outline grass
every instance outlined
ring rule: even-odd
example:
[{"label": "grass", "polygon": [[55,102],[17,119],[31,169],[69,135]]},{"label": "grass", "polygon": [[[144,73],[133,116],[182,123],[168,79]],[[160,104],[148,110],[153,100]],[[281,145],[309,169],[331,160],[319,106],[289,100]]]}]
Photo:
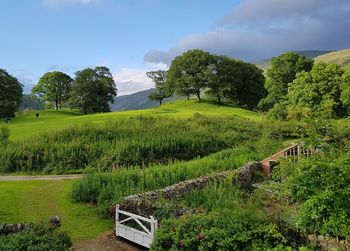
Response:
[{"label": "grass", "polygon": [[332,63],[337,64],[342,66],[346,66],[350,64],[350,49],[344,49],[346,50],[342,50],[329,53],[319,56],[315,58],[315,62],[321,62]]},{"label": "grass", "polygon": [[26,222],[24,223],[46,221],[51,216],[59,215],[62,222],[61,230],[67,231],[74,241],[82,240],[92,238],[105,231],[112,228],[112,222],[102,219],[98,216],[96,208],[86,205],[72,202],[70,198],[70,194],[73,182],[72,180],[60,180],[58,181],[32,181],[0,182],[0,223],[15,223]]},{"label": "grass", "polygon": [[49,131],[53,129],[60,129],[71,126],[86,124],[102,124],[120,120],[119,119],[136,116],[166,116],[180,118],[185,118],[192,117],[195,113],[199,113],[207,115],[218,115],[223,116],[228,115],[241,117],[256,121],[262,120],[262,117],[256,113],[242,108],[228,105],[218,105],[217,103],[210,101],[203,101],[199,102],[195,100],[191,100],[187,101],[174,101],[157,108],[133,111],[126,111],[106,113],[86,115],[82,115],[74,110],[55,111],[51,110],[45,111],[38,111],[40,115],[38,118],[35,117],[36,111],[31,111],[17,117],[6,125],[10,128],[10,139],[15,140],[20,139],[40,133]]}]

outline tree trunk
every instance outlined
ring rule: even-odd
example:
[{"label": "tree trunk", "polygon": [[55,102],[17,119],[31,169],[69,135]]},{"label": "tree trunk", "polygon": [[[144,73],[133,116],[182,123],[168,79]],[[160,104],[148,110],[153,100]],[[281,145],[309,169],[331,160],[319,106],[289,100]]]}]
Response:
[{"label": "tree trunk", "polygon": [[218,103],[221,104],[221,99],[220,95],[217,96],[218,100]]},{"label": "tree trunk", "polygon": [[200,94],[200,90],[198,90],[197,93],[197,97],[200,102],[201,99]]},{"label": "tree trunk", "polygon": [[191,99],[190,98],[190,95],[187,95],[187,100]]},{"label": "tree trunk", "polygon": [[162,103],[163,100],[159,100],[159,104],[161,107]]},{"label": "tree trunk", "polygon": [[58,100],[56,98],[55,103],[55,108],[57,111],[59,107],[58,104]]}]

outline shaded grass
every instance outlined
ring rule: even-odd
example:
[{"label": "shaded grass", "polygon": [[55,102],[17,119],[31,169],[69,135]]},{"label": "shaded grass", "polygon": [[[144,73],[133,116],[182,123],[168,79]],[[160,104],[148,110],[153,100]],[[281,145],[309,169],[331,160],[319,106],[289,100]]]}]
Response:
[{"label": "shaded grass", "polygon": [[32,181],[0,182],[0,223],[18,223],[23,222],[27,223],[32,222],[36,223],[42,221],[46,221],[49,217],[57,215],[61,218],[62,223],[61,230],[67,231],[74,241],[92,238],[112,227],[111,222],[98,217],[97,209],[91,206],[81,204],[72,202],[70,196],[70,192],[72,188],[73,180],[56,180],[54,181]]}]

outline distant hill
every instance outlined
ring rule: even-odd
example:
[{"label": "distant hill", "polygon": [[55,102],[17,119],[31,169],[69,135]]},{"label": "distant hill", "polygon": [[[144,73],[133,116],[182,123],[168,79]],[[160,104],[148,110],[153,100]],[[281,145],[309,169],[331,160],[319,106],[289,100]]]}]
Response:
[{"label": "distant hill", "polygon": [[40,102],[40,100],[34,96],[28,94],[24,94],[22,99],[22,103],[20,107],[20,110],[26,110],[24,109],[35,110],[43,110],[44,108],[44,106],[42,102]]},{"label": "distant hill", "polygon": [[[129,95],[125,95],[117,97],[114,103],[115,104],[111,104],[111,111],[115,111],[137,110],[151,108],[159,106],[159,102],[151,101],[148,97],[149,94],[156,91],[156,88],[151,88],[153,89],[149,89],[142,91],[137,92]],[[179,98],[171,97],[167,99],[166,98],[165,103]]]},{"label": "distant hill", "polygon": [[341,50],[325,54],[319,56],[315,58],[315,62],[319,62],[334,63],[342,66],[348,68],[350,68],[350,49],[344,49],[346,50]]},{"label": "distant hill", "polygon": [[[327,54],[333,51],[326,51],[310,50],[306,50],[304,51],[294,51],[297,53],[310,59],[315,59],[315,58],[320,56],[321,55]],[[264,70],[268,68],[271,62],[271,59],[266,59],[254,63],[256,66]]]}]

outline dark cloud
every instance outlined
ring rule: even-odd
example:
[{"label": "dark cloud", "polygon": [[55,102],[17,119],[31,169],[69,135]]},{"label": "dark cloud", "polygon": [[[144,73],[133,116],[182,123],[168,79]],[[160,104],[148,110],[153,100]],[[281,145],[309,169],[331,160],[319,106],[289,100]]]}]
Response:
[{"label": "dark cloud", "polygon": [[214,31],[204,34],[197,34],[191,35],[183,39],[175,46],[166,52],[155,50],[149,51],[144,57],[145,62],[154,63],[165,63],[169,65],[173,58],[187,50],[196,48],[245,60],[253,61],[271,57],[286,51],[303,50],[333,50],[346,48],[350,48],[350,34],[348,30],[350,26],[350,1],[346,0],[335,0],[331,1],[323,0],[295,0],[291,1],[273,0],[244,0],[239,7],[218,21],[218,26]]}]

